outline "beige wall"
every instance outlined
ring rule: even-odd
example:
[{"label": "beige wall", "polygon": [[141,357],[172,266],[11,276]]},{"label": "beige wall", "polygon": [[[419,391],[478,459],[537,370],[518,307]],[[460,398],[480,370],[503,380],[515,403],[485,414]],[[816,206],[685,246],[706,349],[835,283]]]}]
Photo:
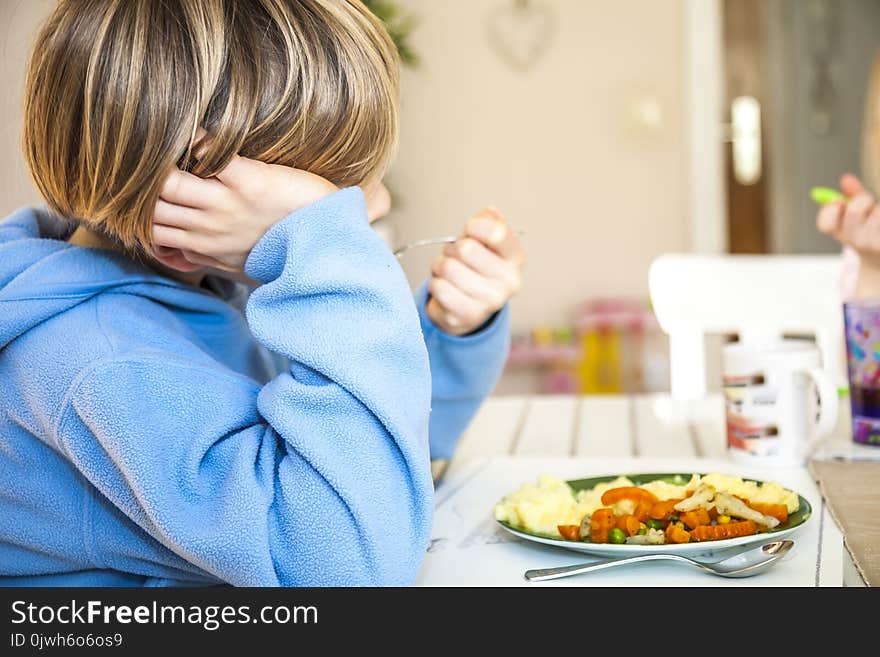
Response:
[{"label": "beige wall", "polygon": [[[600,294],[647,295],[647,268],[656,253],[687,248],[683,169],[683,6],[681,0],[543,0],[556,14],[556,33],[544,55],[530,71],[517,72],[500,60],[486,42],[487,16],[498,7],[513,5],[512,0],[399,0],[421,19],[412,41],[423,62],[416,70],[404,70],[401,150],[389,179],[401,202],[390,218],[400,241],[458,231],[470,214],[489,202],[501,207],[515,227],[524,229],[529,258],[525,286],[513,305],[515,327],[528,328],[539,322],[564,323],[572,306],[585,296]],[[21,88],[27,51],[38,21],[55,2],[51,0],[0,0],[0,80],[7,91],[0,102],[0,192],[0,213],[39,200],[22,164],[19,145]],[[631,118],[632,105],[646,99],[656,101],[662,112],[662,126],[652,131]],[[412,251],[403,262],[414,285],[425,277],[434,250]]]},{"label": "beige wall", "polygon": [[40,203],[40,198],[24,166],[20,145],[22,92],[26,63],[30,47],[39,23],[54,5],[54,0],[0,0],[0,86],[4,91],[0,97],[0,194],[0,217],[5,216],[22,205]]},{"label": "beige wall", "polygon": [[[624,294],[647,296],[647,271],[652,258],[661,251],[687,249],[683,171],[685,154],[682,119],[683,73],[683,3],[679,0],[541,0],[556,11],[558,32],[543,57],[530,72],[518,73],[498,58],[486,42],[487,15],[496,7],[514,4],[511,0],[400,0],[421,19],[412,41],[422,61],[417,69],[404,71],[401,151],[388,180],[402,201],[392,218],[400,241],[457,231],[471,213],[491,202],[506,212],[512,225],[525,230],[529,258],[525,286],[513,306],[515,327],[526,328],[540,322],[565,322],[573,305],[587,295]],[[664,118],[661,130],[653,132],[628,119],[632,103],[646,98],[658,100]],[[423,278],[435,251],[408,254],[405,265],[413,283]]]}]

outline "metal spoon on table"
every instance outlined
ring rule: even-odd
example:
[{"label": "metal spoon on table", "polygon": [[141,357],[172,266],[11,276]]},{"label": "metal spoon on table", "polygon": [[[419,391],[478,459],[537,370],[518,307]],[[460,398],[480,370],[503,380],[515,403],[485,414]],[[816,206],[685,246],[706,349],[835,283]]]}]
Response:
[{"label": "metal spoon on table", "polygon": [[702,562],[676,554],[663,553],[647,554],[630,557],[544,569],[533,569],[525,572],[525,578],[530,581],[542,581],[591,572],[639,562],[657,560],[671,560],[689,564],[706,572],[724,577],[736,578],[752,576],[766,571],[778,562],[793,547],[794,542],[789,539],[765,544],[715,562]]}]

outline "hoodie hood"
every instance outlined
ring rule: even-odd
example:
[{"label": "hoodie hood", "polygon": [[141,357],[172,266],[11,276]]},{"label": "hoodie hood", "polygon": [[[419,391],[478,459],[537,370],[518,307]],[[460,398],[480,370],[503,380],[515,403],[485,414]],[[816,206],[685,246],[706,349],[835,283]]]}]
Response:
[{"label": "hoodie hood", "polygon": [[223,312],[227,307],[221,298],[207,291],[162,276],[147,267],[111,250],[70,245],[67,241],[77,226],[52,215],[47,209],[26,207],[0,222],[0,350],[35,326],[100,294],[112,290],[148,297],[164,304],[197,312]]}]

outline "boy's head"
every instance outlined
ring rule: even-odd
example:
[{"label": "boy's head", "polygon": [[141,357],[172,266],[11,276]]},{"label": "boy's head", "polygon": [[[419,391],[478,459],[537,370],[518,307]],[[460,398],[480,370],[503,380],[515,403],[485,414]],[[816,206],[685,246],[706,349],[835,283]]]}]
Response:
[{"label": "boy's head", "polygon": [[[153,208],[166,175],[175,164],[204,177],[217,173],[234,154],[311,171],[341,187],[379,180],[396,147],[398,118],[398,54],[381,22],[358,0],[61,0],[36,39],[27,77],[24,135],[25,154],[35,182],[54,211],[85,224],[135,250],[150,246]],[[210,134],[209,145],[196,163],[191,154],[197,129],[201,126]]]}]

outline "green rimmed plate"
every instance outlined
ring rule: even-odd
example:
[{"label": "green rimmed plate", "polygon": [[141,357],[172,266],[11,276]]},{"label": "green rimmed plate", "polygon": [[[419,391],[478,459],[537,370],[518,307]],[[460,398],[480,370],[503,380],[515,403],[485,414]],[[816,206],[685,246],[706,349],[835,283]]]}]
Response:
[{"label": "green rimmed plate", "polygon": [[[787,521],[772,529],[749,536],[713,541],[678,544],[648,545],[616,544],[596,544],[589,542],[568,541],[562,537],[533,532],[496,519],[499,525],[509,532],[525,540],[584,553],[608,557],[619,557],[660,552],[687,555],[706,555],[756,543],[777,540],[796,531],[808,521],[812,514],[811,504],[799,493],[799,509],[790,515]],[[638,485],[659,479],[675,485],[684,485],[691,479],[692,473],[641,473],[623,475]],[[616,474],[566,481],[575,492],[591,489],[598,484],[614,480],[621,475]],[[751,481],[763,486],[763,481],[745,478],[744,481]],[[706,473],[696,473],[702,476]]]}]

